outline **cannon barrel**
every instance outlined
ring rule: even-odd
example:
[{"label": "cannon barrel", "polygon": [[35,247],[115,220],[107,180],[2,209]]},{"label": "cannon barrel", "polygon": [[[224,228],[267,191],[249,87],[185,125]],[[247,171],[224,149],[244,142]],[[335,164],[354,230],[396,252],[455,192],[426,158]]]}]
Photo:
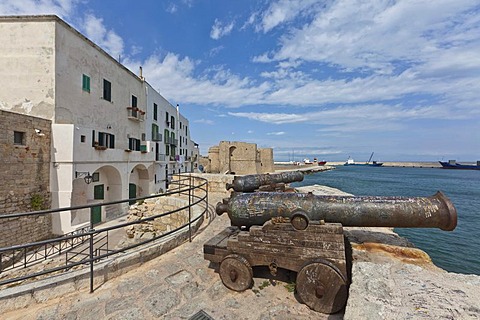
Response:
[{"label": "cannon barrel", "polygon": [[217,203],[216,212],[220,215],[227,211],[232,225],[248,227],[255,225],[262,225],[267,221],[275,217],[284,217],[290,219],[294,225],[294,220],[303,220],[307,225],[311,221],[321,221],[333,223],[340,223],[345,226],[368,227],[397,227],[438,228],[448,231],[455,229],[457,222],[457,214],[454,205],[441,191],[429,197],[394,197],[362,196],[320,196],[309,193],[277,193],[273,192],[235,193],[228,199],[224,199],[224,203]]},{"label": "cannon barrel", "polygon": [[286,183],[297,182],[302,181],[304,176],[302,172],[298,171],[293,171],[291,172],[286,172],[275,174],[260,174],[240,176],[236,176],[231,184],[227,182],[226,186],[227,190],[233,188],[237,192],[252,192],[260,187],[260,186],[269,185],[280,183]]}]

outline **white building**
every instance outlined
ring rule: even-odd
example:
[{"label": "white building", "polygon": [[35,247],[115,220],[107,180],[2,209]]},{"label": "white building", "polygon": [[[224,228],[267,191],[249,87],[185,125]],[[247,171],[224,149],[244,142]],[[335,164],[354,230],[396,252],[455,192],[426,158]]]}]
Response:
[{"label": "white building", "polygon": [[[167,173],[190,172],[194,166],[192,156],[196,151],[190,137],[188,120],[179,113],[178,107],[174,107],[149,85],[142,76],[133,73],[80,33],[56,16],[24,16],[20,17],[0,17],[0,109],[34,116],[52,120],[52,159],[50,181],[53,208],[91,204],[144,196],[166,190]],[[53,218],[53,231],[58,234],[68,233],[86,225],[91,217],[97,223],[125,213],[128,204],[114,205],[61,213]],[[93,177],[93,183],[87,184],[84,179],[87,175]]]}]

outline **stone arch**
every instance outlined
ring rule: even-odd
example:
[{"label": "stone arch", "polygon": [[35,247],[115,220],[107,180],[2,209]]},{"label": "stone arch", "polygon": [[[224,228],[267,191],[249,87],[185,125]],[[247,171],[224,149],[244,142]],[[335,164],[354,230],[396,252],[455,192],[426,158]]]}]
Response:
[{"label": "stone arch", "polygon": [[[121,175],[118,169],[111,165],[107,165],[98,168],[90,174],[95,178],[90,184],[86,184],[83,177],[79,178],[73,180],[72,202],[72,206],[79,205],[101,203],[114,201],[122,199],[122,182]],[[121,204],[115,205],[103,206],[90,209],[72,210],[71,215],[71,223],[72,227],[78,226],[82,226],[90,222],[91,219],[97,219],[94,215],[99,214],[97,223],[102,222],[118,216],[124,212]]]},{"label": "stone arch", "polygon": [[236,146],[231,146],[229,147],[228,158],[228,173],[230,173],[234,174],[234,172],[232,172],[232,161],[234,157],[234,155],[233,154],[236,149]]},{"label": "stone arch", "polygon": [[148,169],[145,165],[141,164],[137,164],[130,172],[129,179],[129,185],[132,184],[136,186],[136,192],[135,197],[141,197],[149,195],[149,191],[150,179],[151,176]]}]

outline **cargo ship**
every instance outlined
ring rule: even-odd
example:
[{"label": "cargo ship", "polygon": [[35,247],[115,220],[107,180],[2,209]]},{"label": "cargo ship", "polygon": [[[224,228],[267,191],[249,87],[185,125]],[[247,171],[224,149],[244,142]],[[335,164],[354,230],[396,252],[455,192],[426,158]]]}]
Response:
[{"label": "cargo ship", "polygon": [[344,166],[370,166],[379,167],[383,165],[383,163],[375,161],[370,162],[374,154],[373,151],[369,159],[366,163],[355,163],[355,162],[350,156],[344,164]]},{"label": "cargo ship", "polygon": [[476,170],[480,170],[480,161],[477,161],[476,164],[461,164],[456,162],[456,160],[450,160],[447,162],[443,161],[439,161],[439,162],[444,169],[457,169]]}]

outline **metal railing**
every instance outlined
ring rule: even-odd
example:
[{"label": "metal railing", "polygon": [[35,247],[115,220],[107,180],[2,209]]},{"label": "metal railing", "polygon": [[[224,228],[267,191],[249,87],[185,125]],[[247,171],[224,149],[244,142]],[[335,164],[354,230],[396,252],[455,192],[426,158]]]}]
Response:
[{"label": "metal railing", "polygon": [[[80,265],[88,265],[90,269],[90,292],[93,292],[94,264],[118,253],[124,253],[132,249],[168,236],[183,229],[188,231],[189,242],[192,238],[192,225],[204,217],[208,210],[208,183],[206,179],[188,174],[172,176],[169,191],[161,194],[102,203],[64,208],[45,210],[26,213],[6,214],[0,215],[0,224],[7,219],[22,217],[33,217],[41,215],[49,215],[65,211],[87,209],[94,207],[128,203],[176,195],[183,197],[188,197],[188,204],[171,211],[155,213],[153,215],[136,220],[103,227],[100,225],[94,226],[90,215],[89,227],[56,238],[0,248],[0,275],[4,272],[10,272],[8,276],[0,280],[0,286],[10,284],[59,272],[63,272]],[[125,227],[143,223],[174,214],[183,210],[188,210],[188,222],[169,231],[145,240],[136,242],[120,248],[110,248],[108,239],[109,233],[119,229],[124,232]],[[64,263],[49,268],[46,264],[42,271],[29,271],[34,265],[51,258],[63,259]],[[192,214],[192,208],[200,208],[199,214],[193,218]],[[61,258],[61,254],[65,254],[65,259]]]}]

